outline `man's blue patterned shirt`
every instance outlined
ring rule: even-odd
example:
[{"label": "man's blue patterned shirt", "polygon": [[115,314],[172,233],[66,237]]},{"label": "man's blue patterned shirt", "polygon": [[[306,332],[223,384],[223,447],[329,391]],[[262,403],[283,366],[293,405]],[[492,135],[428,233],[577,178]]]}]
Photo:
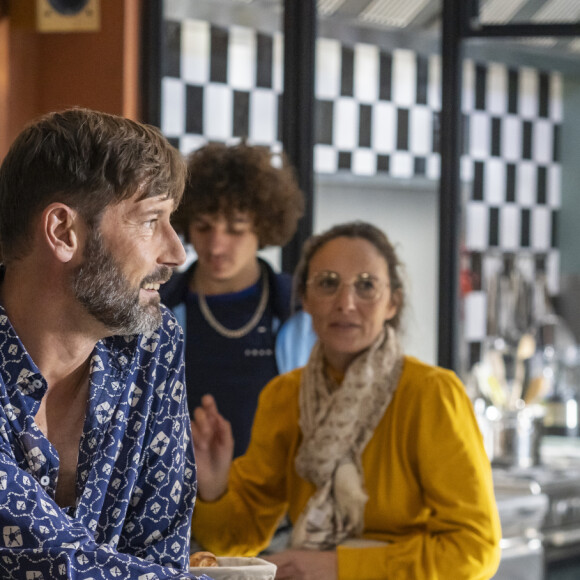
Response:
[{"label": "man's blue patterned shirt", "polygon": [[113,578],[147,580],[167,578],[192,578],[188,573],[190,526],[196,491],[195,467],[185,393],[182,331],[169,311],[163,307],[163,323],[157,331],[144,335],[108,338],[98,342],[92,354],[90,365],[90,394],[79,452],[76,487],[78,504],[62,510],[54,501],[59,465],[58,453],[36,425],[34,419],[46,390],[46,382],[17,336],[4,311],[0,305],[0,577],[31,580],[78,579],[108,580]]}]

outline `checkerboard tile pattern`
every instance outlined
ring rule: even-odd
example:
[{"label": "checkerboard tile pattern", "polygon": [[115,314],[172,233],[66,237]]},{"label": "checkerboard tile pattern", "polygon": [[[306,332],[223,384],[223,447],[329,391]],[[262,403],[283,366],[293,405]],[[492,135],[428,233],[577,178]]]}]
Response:
[{"label": "checkerboard tile pattern", "polygon": [[[470,277],[476,281],[463,303],[463,331],[468,351],[475,357],[486,335],[486,279],[498,272],[505,252],[518,255],[531,279],[538,267],[546,270],[550,291],[556,295],[559,289],[558,217],[560,208],[560,182],[559,135],[562,123],[562,79],[560,74],[529,68],[510,68],[500,63],[480,63],[469,60],[464,62],[461,177],[464,184],[464,246]],[[347,45],[335,39],[321,38],[317,41],[315,92],[316,96],[315,171],[319,173],[347,172],[359,176],[383,175],[393,178],[425,178],[436,181],[440,176],[439,117],[441,106],[441,59],[437,55],[425,56],[406,49],[385,50],[370,44]],[[161,130],[185,154],[210,141],[233,142],[243,139],[281,151],[280,119],[283,84],[283,40],[280,34],[267,34],[239,26],[224,28],[200,20],[164,21]]]}]

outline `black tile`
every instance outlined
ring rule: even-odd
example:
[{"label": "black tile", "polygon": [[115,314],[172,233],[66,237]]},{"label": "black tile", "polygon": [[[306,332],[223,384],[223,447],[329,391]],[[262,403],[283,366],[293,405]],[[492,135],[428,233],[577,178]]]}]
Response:
[{"label": "black tile", "polygon": [[347,152],[342,151],[338,153],[338,169],[342,169],[349,170],[351,169],[352,157],[352,152]]},{"label": "black tile", "polygon": [[372,106],[365,104],[359,104],[359,146],[371,148],[372,128]]},{"label": "black tile", "polygon": [[417,176],[425,176],[426,174],[426,158],[422,157],[415,157],[414,160],[414,175]]},{"label": "black tile", "polygon": [[385,100],[390,101],[392,98],[392,54],[381,51],[379,58],[379,100]]},{"label": "black tile", "polygon": [[390,169],[390,156],[388,155],[382,154],[378,154],[377,157],[377,173],[381,172],[385,172],[388,173]]},{"label": "black tile", "polygon": [[501,119],[494,116],[491,120],[491,156],[501,156]]},{"label": "black tile", "polygon": [[180,138],[178,137],[167,137],[167,141],[175,148],[178,150],[179,150],[180,146]]},{"label": "black tile", "polygon": [[552,210],[551,221],[551,243],[550,241],[551,248],[558,248],[559,228],[558,229],[559,219],[559,210]]},{"label": "black tile", "polygon": [[474,161],[474,174],[472,195],[472,199],[476,201],[482,201],[484,198],[484,163],[481,161]]},{"label": "black tile", "polygon": [[470,257],[471,285],[474,291],[478,291],[482,289],[482,254],[479,252],[471,252]]},{"label": "black tile", "polygon": [[539,106],[538,115],[543,118],[547,118],[549,115],[549,99],[550,97],[549,92],[550,90],[549,77],[547,73],[539,73]]},{"label": "black tile", "polygon": [[340,96],[354,96],[354,50],[352,47],[342,46],[341,57],[341,87]]},{"label": "black tile", "polygon": [[491,247],[497,247],[499,244],[499,209],[496,207],[489,207],[489,230],[488,245]]},{"label": "black tile", "polygon": [[228,59],[228,54],[229,34],[227,29],[214,26],[211,26],[210,45],[210,82],[227,83]]},{"label": "black tile", "polygon": [[277,101],[278,106],[277,109],[277,140],[282,142],[283,135],[282,137],[283,130],[282,132],[283,123],[282,118],[284,109],[283,108],[283,93],[279,93]]},{"label": "black tile", "polygon": [[545,205],[547,202],[547,168],[544,166],[537,166],[537,182],[536,203],[540,205]]},{"label": "black tile", "polygon": [[441,121],[440,112],[436,111],[433,111],[432,118],[432,152],[436,153],[440,153]]},{"label": "black tile", "polygon": [[246,91],[234,91],[233,96],[233,136],[238,137],[247,137],[249,133],[249,116],[250,94]]},{"label": "black tile", "polygon": [[560,151],[560,147],[561,125],[555,124],[553,128],[553,143],[552,160],[555,162],[561,162]]},{"label": "black tile", "polygon": [[530,209],[521,209],[521,220],[520,243],[520,247],[530,247],[531,213]]},{"label": "black tile", "polygon": [[468,364],[470,369],[477,363],[481,361],[482,352],[482,346],[481,342],[469,342],[469,359]]},{"label": "black tile", "polygon": [[257,33],[257,59],[256,82],[256,87],[267,88],[272,88],[273,84],[272,76],[273,66],[273,40],[272,36],[266,35],[261,33]]},{"label": "black tile", "polygon": [[186,85],[186,112],[185,127],[186,133],[203,135],[204,133],[203,119],[204,99],[204,90],[202,86],[190,85]]},{"label": "black tile", "polygon": [[487,74],[487,67],[484,65],[476,64],[475,87],[475,110],[486,110],[486,96]]},{"label": "black tile", "polygon": [[461,114],[461,118],[460,145],[460,150],[463,155],[469,155],[470,141],[470,119],[469,115],[465,114]]},{"label": "black tile", "polygon": [[531,121],[523,121],[522,126],[522,158],[526,160],[532,160],[532,148],[533,130],[533,126]]},{"label": "black tile", "polygon": [[508,113],[513,114],[518,114],[519,83],[519,74],[518,70],[514,69],[509,69],[508,74]]},{"label": "black tile", "polygon": [[405,151],[409,149],[409,110],[405,109],[397,108],[397,142],[396,149]]},{"label": "black tile", "polygon": [[536,254],[534,257],[534,267],[537,272],[545,272],[546,270],[546,255],[544,254]]},{"label": "black tile", "polygon": [[416,61],[416,104],[427,104],[428,80],[428,58],[417,54]]},{"label": "black tile", "polygon": [[512,163],[508,163],[506,169],[506,202],[516,202],[516,177],[517,173],[516,169],[516,165]]},{"label": "black tile", "polygon": [[180,78],[181,74],[181,69],[180,65],[181,57],[181,22],[165,21],[162,28],[162,44],[163,48],[162,57],[162,75],[171,77]]},{"label": "black tile", "polygon": [[329,145],[333,145],[333,123],[334,101],[318,100],[316,102],[316,143]]}]

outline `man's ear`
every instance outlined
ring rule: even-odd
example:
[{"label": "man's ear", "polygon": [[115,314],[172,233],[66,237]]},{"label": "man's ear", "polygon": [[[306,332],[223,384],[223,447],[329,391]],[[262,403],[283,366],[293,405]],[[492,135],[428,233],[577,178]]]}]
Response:
[{"label": "man's ear", "polygon": [[80,249],[80,234],[81,220],[77,211],[62,203],[56,202],[46,207],[42,214],[41,224],[43,229],[42,233],[50,249],[58,260],[64,263],[71,261]]}]

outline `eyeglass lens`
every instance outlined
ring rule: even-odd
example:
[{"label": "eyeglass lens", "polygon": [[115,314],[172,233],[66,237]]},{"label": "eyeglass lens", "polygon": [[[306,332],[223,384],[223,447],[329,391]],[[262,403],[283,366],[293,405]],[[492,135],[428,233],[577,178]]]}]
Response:
[{"label": "eyeglass lens", "polygon": [[[333,296],[337,293],[343,282],[339,274],[329,271],[317,273],[309,282],[312,288],[317,295],[323,297],[329,297]],[[379,295],[382,286],[377,278],[370,274],[366,273],[361,273],[349,284],[353,286],[356,295],[359,299],[367,301],[376,299]]]}]

